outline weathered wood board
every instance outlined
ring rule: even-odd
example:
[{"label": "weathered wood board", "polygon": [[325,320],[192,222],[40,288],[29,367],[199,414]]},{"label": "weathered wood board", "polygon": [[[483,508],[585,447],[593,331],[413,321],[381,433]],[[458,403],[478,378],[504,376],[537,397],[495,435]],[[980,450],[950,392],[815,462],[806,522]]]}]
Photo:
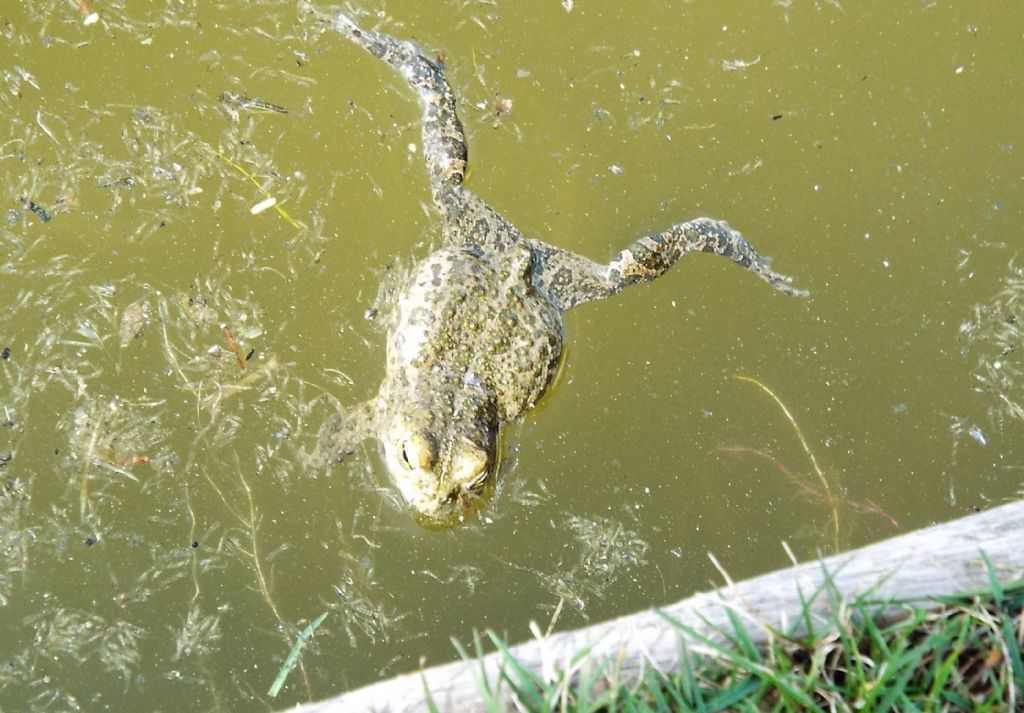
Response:
[{"label": "weathered wood board", "polygon": [[[730,609],[740,616],[755,642],[764,643],[773,629],[789,630],[798,619],[805,600],[813,599],[810,609],[813,619],[826,621],[834,596],[822,590],[827,579],[833,591],[848,600],[866,594],[882,602],[897,599],[927,606],[934,598],[987,589],[990,575],[981,555],[985,554],[1002,583],[1024,579],[1024,501],[1013,502],[979,514],[905,534],[849,552],[806,563],[696,595],[659,610],[701,635],[711,635],[715,629],[731,630],[727,614]],[[565,667],[575,653],[591,645],[590,662],[614,660],[624,680],[635,679],[648,666],[667,672],[679,666],[680,635],[657,611],[649,610],[579,629],[556,634],[516,646],[512,651],[521,664],[543,674]],[[496,653],[468,665],[460,661],[396,677],[314,704],[296,707],[296,713],[408,713],[428,710],[423,686],[428,686],[438,710],[470,712],[484,710],[476,682],[483,669],[489,681],[497,681],[503,660]],[[690,648],[700,651],[700,643],[689,641]]]}]

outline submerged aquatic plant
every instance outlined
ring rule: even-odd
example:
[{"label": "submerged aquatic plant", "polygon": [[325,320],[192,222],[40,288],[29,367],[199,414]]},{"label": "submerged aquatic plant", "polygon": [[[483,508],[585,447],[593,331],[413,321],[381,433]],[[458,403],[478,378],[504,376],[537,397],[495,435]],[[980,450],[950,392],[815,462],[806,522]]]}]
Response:
[{"label": "submerged aquatic plant", "polygon": [[833,487],[829,477],[819,463],[793,414],[777,394],[767,386],[753,377],[735,375],[735,379],[755,385],[764,392],[777,404],[796,435],[802,449],[808,458],[813,477],[796,473],[772,453],[760,449],[738,446],[723,446],[718,448],[719,452],[750,454],[770,462],[804,494],[825,504],[829,511],[832,534],[832,546],[834,552],[840,552],[840,516],[841,508],[846,507],[854,511],[878,516],[884,519],[896,529],[900,529],[900,524],[893,516],[871,501],[854,499],[841,494],[841,488]]},{"label": "submerged aquatic plant", "polygon": [[141,659],[139,644],[145,634],[143,629],[124,620],[108,622],[103,618],[90,612],[59,607],[49,611],[42,612],[28,619],[34,630],[34,645],[40,649],[40,653],[69,662],[82,661],[91,657],[97,658],[108,671],[117,671],[127,681],[133,670],[137,669]]},{"label": "submerged aquatic plant", "polygon": [[[542,607],[552,611],[550,629],[560,615],[567,604],[585,619],[590,619],[587,611],[591,600],[603,598],[608,590],[631,571],[645,564],[649,545],[637,532],[627,527],[623,520],[603,516],[589,517],[570,515],[566,518],[566,529],[573,534],[573,546],[569,561],[562,561],[552,570],[543,570],[527,565],[510,562],[508,566],[533,574],[555,598],[555,603]],[[626,509],[626,517],[635,518],[635,514]]]},{"label": "submerged aquatic plant", "polygon": [[1000,289],[988,303],[975,306],[973,316],[960,325],[964,356],[974,356],[973,375],[976,382],[975,391],[992,399],[988,410],[991,421],[1002,429],[1007,420],[1018,422],[1024,421],[1024,362],[1020,359],[1024,351],[1024,268],[1011,260]]}]

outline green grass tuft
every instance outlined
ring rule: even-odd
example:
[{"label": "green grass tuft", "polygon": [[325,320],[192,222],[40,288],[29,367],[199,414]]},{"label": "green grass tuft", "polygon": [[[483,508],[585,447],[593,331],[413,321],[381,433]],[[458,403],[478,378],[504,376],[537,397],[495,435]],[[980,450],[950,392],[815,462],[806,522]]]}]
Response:
[{"label": "green grass tuft", "polygon": [[[775,632],[767,645],[757,646],[737,613],[729,612],[729,630],[703,634],[662,615],[680,634],[680,669],[667,674],[648,668],[635,680],[620,677],[620,661],[590,660],[589,650],[578,653],[564,670],[548,681],[518,661],[512,649],[494,633],[487,637],[502,659],[501,674],[493,681],[479,664],[484,642],[477,636],[475,658],[457,645],[460,655],[478,671],[479,689],[489,711],[508,710],[501,688],[515,701],[515,709],[535,713],[633,713],[745,711],[928,711],[951,710],[994,711],[1021,710],[1024,705],[1021,642],[1024,637],[1024,582],[1002,585],[992,572],[988,591],[946,599],[927,609],[899,602],[880,602],[865,596],[853,601],[842,600],[829,584],[805,601],[805,608],[820,595],[830,598],[832,618],[807,633],[812,619],[806,612],[796,620],[793,632]],[[885,620],[876,616],[879,611],[887,612]]]}]

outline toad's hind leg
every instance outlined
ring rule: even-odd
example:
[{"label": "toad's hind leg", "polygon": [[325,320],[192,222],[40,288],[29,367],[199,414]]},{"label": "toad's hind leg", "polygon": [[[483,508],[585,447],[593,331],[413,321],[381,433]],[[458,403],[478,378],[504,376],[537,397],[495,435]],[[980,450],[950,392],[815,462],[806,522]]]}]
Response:
[{"label": "toad's hind leg", "polygon": [[450,202],[449,192],[462,183],[466,168],[467,152],[464,131],[456,114],[454,97],[441,69],[436,63],[424,55],[414,43],[395,39],[385,34],[360,28],[342,12],[335,10],[325,20],[337,31],[395,69],[417,91],[423,108],[422,131],[423,148],[434,201],[442,213],[446,213]]},{"label": "toad's hind leg", "polygon": [[540,260],[535,280],[564,310],[581,303],[614,295],[629,285],[652,281],[666,272],[684,255],[691,252],[706,252],[725,256],[757,275],[779,290],[791,296],[807,296],[807,292],[791,286],[792,278],[772,271],[767,260],[758,254],[746,239],[723,222],[705,218],[678,224],[661,233],[640,238],[623,250],[607,265],[599,264],[581,256],[540,243],[532,243]]}]

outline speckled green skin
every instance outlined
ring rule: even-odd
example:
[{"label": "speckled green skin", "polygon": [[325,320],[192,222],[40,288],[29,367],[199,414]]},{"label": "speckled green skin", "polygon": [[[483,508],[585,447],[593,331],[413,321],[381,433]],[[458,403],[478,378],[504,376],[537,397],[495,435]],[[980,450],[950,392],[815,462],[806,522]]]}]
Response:
[{"label": "speckled green skin", "polygon": [[[562,312],[529,281],[534,259],[531,250],[525,244],[517,244],[504,251],[490,251],[468,246],[447,246],[428,256],[417,268],[399,298],[397,323],[388,340],[387,369],[388,393],[415,393],[414,403],[429,405],[430,416],[431,431],[444,430],[448,412],[460,413],[455,402],[478,401],[480,406],[471,410],[487,413],[487,419],[502,425],[515,418],[539,399],[551,381],[562,348]],[[402,412],[402,406],[390,407]]]},{"label": "speckled green skin", "polygon": [[324,428],[321,455],[334,460],[344,457],[361,439],[377,437],[393,480],[424,526],[442,527],[456,524],[485,503],[497,478],[499,436],[502,427],[535,404],[550,385],[562,352],[564,311],[580,303],[614,295],[628,285],[655,280],[687,252],[701,251],[725,255],[790,296],[807,294],[790,286],[790,278],[773,272],[744,238],[723,222],[702,218],[673,226],[663,232],[638,239],[605,265],[524,236],[489,206],[462,186],[467,157],[464,133],[455,111],[455,100],[440,68],[413,44],[360,28],[338,10],[321,20],[398,71],[418,94],[423,108],[423,151],[435,207],[440,215],[443,246],[418,264],[400,291],[396,318],[388,334],[386,376],[376,398],[346,410]]}]

